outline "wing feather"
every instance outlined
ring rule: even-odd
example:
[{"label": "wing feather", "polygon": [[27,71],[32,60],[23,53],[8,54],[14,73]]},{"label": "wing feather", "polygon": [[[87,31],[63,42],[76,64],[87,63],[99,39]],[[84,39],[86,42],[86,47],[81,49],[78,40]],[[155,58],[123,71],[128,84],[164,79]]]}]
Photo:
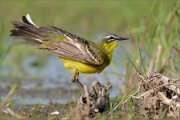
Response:
[{"label": "wing feather", "polygon": [[[47,28],[47,27],[40,28],[42,29],[50,32],[47,33],[51,33],[53,30],[53,34],[51,34],[51,38],[47,38],[52,40],[48,41],[44,41],[42,45],[41,44],[41,49],[46,49],[49,51],[59,55],[61,57],[62,57],[73,60],[83,62],[87,64],[98,65],[100,65],[104,63],[104,59],[106,55],[92,42],[91,42],[67,32],[59,28],[55,27]],[[64,37],[61,36],[63,35]],[[55,33],[57,34],[54,34]],[[54,40],[53,38],[54,37]]]}]

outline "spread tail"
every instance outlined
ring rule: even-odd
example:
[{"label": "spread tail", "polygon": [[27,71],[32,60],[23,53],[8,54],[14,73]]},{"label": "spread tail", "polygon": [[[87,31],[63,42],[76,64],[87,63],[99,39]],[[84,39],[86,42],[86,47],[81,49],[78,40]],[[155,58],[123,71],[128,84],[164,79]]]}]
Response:
[{"label": "spread tail", "polygon": [[11,23],[14,25],[14,29],[11,30],[11,34],[9,35],[16,37],[20,37],[24,39],[28,42],[40,44],[43,42],[42,39],[42,32],[37,25],[35,25],[31,19],[30,15],[28,13],[27,15],[22,17],[22,21],[24,22],[14,21]]}]

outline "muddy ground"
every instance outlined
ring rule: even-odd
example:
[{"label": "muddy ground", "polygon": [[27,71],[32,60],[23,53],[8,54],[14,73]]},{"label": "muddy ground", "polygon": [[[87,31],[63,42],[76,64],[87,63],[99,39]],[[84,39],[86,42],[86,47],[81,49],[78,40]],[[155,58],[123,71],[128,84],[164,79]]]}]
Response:
[{"label": "muddy ground", "polygon": [[152,74],[151,76],[145,77],[140,77],[140,81],[139,86],[136,92],[132,94],[126,99],[114,99],[109,97],[109,91],[111,88],[110,84],[103,85],[97,82],[92,83],[91,87],[87,87],[85,86],[80,97],[73,101],[69,102],[65,104],[50,102],[47,104],[38,104],[18,106],[11,105],[10,102],[5,101],[1,101],[0,111],[0,116],[1,120],[18,120],[22,119],[29,120],[58,120],[62,119],[67,120],[73,119],[77,120],[102,119],[180,119],[180,79],[178,78],[172,79],[160,74]]}]

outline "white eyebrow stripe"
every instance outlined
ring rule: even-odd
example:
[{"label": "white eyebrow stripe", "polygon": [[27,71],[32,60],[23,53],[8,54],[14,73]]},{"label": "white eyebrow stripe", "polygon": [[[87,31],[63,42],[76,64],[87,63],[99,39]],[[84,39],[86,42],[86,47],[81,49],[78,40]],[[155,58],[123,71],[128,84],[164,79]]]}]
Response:
[{"label": "white eyebrow stripe", "polygon": [[115,36],[111,35],[110,35],[109,35],[104,38],[116,37]]},{"label": "white eyebrow stripe", "polygon": [[[120,38],[117,36],[112,34],[111,35],[108,35],[103,38],[110,39],[111,38],[111,39],[117,39]],[[112,37],[112,38],[111,37]]]}]

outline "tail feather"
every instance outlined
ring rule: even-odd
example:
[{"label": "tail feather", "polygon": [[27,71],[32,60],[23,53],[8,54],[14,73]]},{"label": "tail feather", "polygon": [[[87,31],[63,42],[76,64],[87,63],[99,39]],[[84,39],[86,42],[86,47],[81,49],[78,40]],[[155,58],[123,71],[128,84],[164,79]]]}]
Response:
[{"label": "tail feather", "polygon": [[32,20],[29,14],[25,15],[27,16],[22,16],[22,19],[24,23],[38,27]]},{"label": "tail feather", "polygon": [[31,42],[41,44],[42,42],[41,37],[42,39],[42,32],[39,28],[39,27],[34,24],[31,19],[29,15],[24,16],[22,18],[23,22],[13,21],[12,24],[13,24],[15,28],[12,31],[11,29],[11,34],[9,35],[16,37],[21,37],[26,40],[28,41],[26,42]]}]

